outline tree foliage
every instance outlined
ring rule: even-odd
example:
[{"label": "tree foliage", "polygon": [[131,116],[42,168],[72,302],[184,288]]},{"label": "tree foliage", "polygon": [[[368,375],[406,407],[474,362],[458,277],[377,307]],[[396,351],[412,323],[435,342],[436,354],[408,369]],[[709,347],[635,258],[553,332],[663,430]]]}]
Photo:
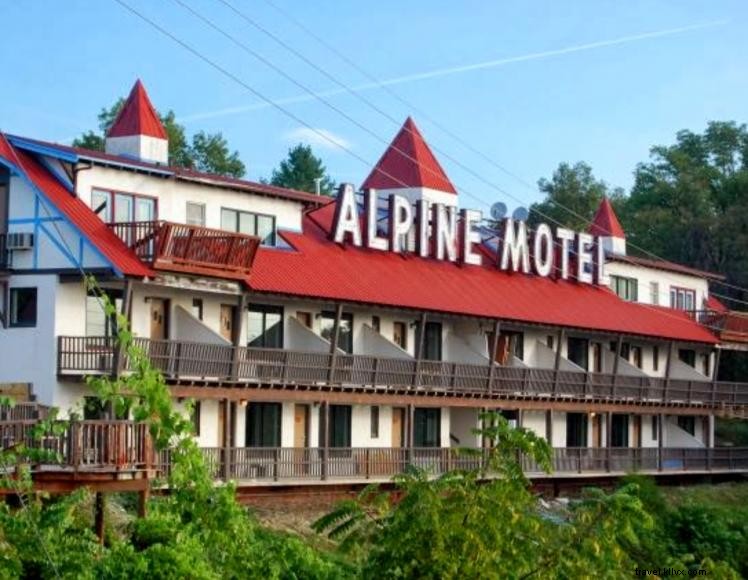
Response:
[{"label": "tree foliage", "polygon": [[[170,110],[165,114],[159,114],[169,141],[169,161],[171,165],[224,176],[241,178],[247,170],[240,159],[237,151],[231,152],[227,142],[221,133],[207,133],[200,131],[193,135],[191,141],[187,137],[184,126],[177,122],[175,113]],[[105,136],[125,103],[125,98],[120,98],[109,108],[102,108],[97,117],[99,132],[89,131],[72,141],[74,146],[101,151],[105,148]]]},{"label": "tree foliage", "polygon": [[272,172],[270,183],[276,186],[316,193],[316,180],[320,179],[320,193],[324,195],[332,195],[336,184],[329,176],[321,159],[315,156],[310,145],[299,144],[289,150],[287,158],[279,163],[279,167]]},{"label": "tree foliage", "polygon": [[546,195],[546,200],[531,205],[529,222],[533,225],[543,222],[553,224],[561,224],[576,231],[585,231],[604,196],[610,197],[615,204],[621,203],[623,192],[620,188],[612,188],[603,181],[594,177],[591,167],[582,161],[572,165],[562,162],[555,171],[550,179],[541,178],[538,183],[539,190]]}]

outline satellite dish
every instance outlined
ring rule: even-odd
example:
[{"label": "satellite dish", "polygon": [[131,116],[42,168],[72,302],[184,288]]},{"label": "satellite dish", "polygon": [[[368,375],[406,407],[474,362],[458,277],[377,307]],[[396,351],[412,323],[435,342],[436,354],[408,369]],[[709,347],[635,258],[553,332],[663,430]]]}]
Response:
[{"label": "satellite dish", "polygon": [[529,213],[527,209],[523,207],[518,207],[513,211],[512,218],[516,221],[525,221],[529,218]]},{"label": "satellite dish", "polygon": [[504,218],[507,212],[507,206],[502,202],[497,202],[492,205],[490,209],[491,217],[495,220],[500,220]]}]

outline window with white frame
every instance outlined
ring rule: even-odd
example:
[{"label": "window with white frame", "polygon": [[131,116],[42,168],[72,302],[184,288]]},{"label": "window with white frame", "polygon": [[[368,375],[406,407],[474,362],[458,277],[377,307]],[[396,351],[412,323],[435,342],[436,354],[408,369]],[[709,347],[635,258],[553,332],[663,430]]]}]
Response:
[{"label": "window with white frame", "polygon": [[650,284],[650,300],[651,304],[655,305],[659,305],[659,283],[656,281],[651,281]]},{"label": "window with white frame", "polygon": [[155,198],[138,194],[98,189],[92,189],[91,198],[91,208],[104,222],[113,223],[147,221],[157,220],[157,202]]},{"label": "window with white frame", "polygon": [[274,246],[276,243],[276,231],[275,216],[242,211],[226,208],[222,208],[221,213],[221,229],[260,237],[262,245]]},{"label": "window with white frame", "polygon": [[696,298],[694,290],[690,289],[672,286],[670,290],[670,307],[681,310],[691,311],[695,310]]},{"label": "window with white frame", "polygon": [[635,302],[638,300],[638,280],[634,278],[612,275],[611,277],[611,289],[623,300]]},{"label": "window with white frame", "polygon": [[186,204],[186,224],[204,227],[205,225],[205,204],[201,203],[187,201]]}]

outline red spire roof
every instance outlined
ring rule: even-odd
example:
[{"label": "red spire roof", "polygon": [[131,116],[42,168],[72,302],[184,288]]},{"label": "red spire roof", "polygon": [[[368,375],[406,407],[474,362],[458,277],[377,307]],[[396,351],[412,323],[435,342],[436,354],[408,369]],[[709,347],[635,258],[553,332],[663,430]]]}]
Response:
[{"label": "red spire roof", "polygon": [[618,219],[608,198],[604,197],[597,211],[588,232],[597,236],[623,238],[627,237]]},{"label": "red spire roof", "polygon": [[392,189],[414,187],[424,187],[444,192],[457,194],[456,190],[422,136],[411,117],[408,117],[404,124],[363,184],[362,189]]},{"label": "red spire roof", "polygon": [[132,89],[123,107],[107,133],[107,137],[119,137],[141,135],[163,139],[167,139],[167,134],[147,94],[142,82],[138,79]]}]

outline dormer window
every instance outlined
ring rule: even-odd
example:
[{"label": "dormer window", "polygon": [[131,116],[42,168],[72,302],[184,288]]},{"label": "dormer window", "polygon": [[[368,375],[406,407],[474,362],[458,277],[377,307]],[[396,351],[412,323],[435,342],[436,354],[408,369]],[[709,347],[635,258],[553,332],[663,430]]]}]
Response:
[{"label": "dormer window", "polygon": [[91,196],[91,209],[106,223],[122,223],[152,221],[157,220],[157,203],[156,198],[130,193],[118,192],[100,189],[93,189]]},{"label": "dormer window", "polygon": [[276,246],[276,232],[275,216],[224,208],[221,209],[221,229],[260,237],[262,245]]},{"label": "dormer window", "polygon": [[671,308],[688,311],[692,311],[695,310],[696,299],[695,290],[677,287],[671,287],[670,292],[670,304]]}]

